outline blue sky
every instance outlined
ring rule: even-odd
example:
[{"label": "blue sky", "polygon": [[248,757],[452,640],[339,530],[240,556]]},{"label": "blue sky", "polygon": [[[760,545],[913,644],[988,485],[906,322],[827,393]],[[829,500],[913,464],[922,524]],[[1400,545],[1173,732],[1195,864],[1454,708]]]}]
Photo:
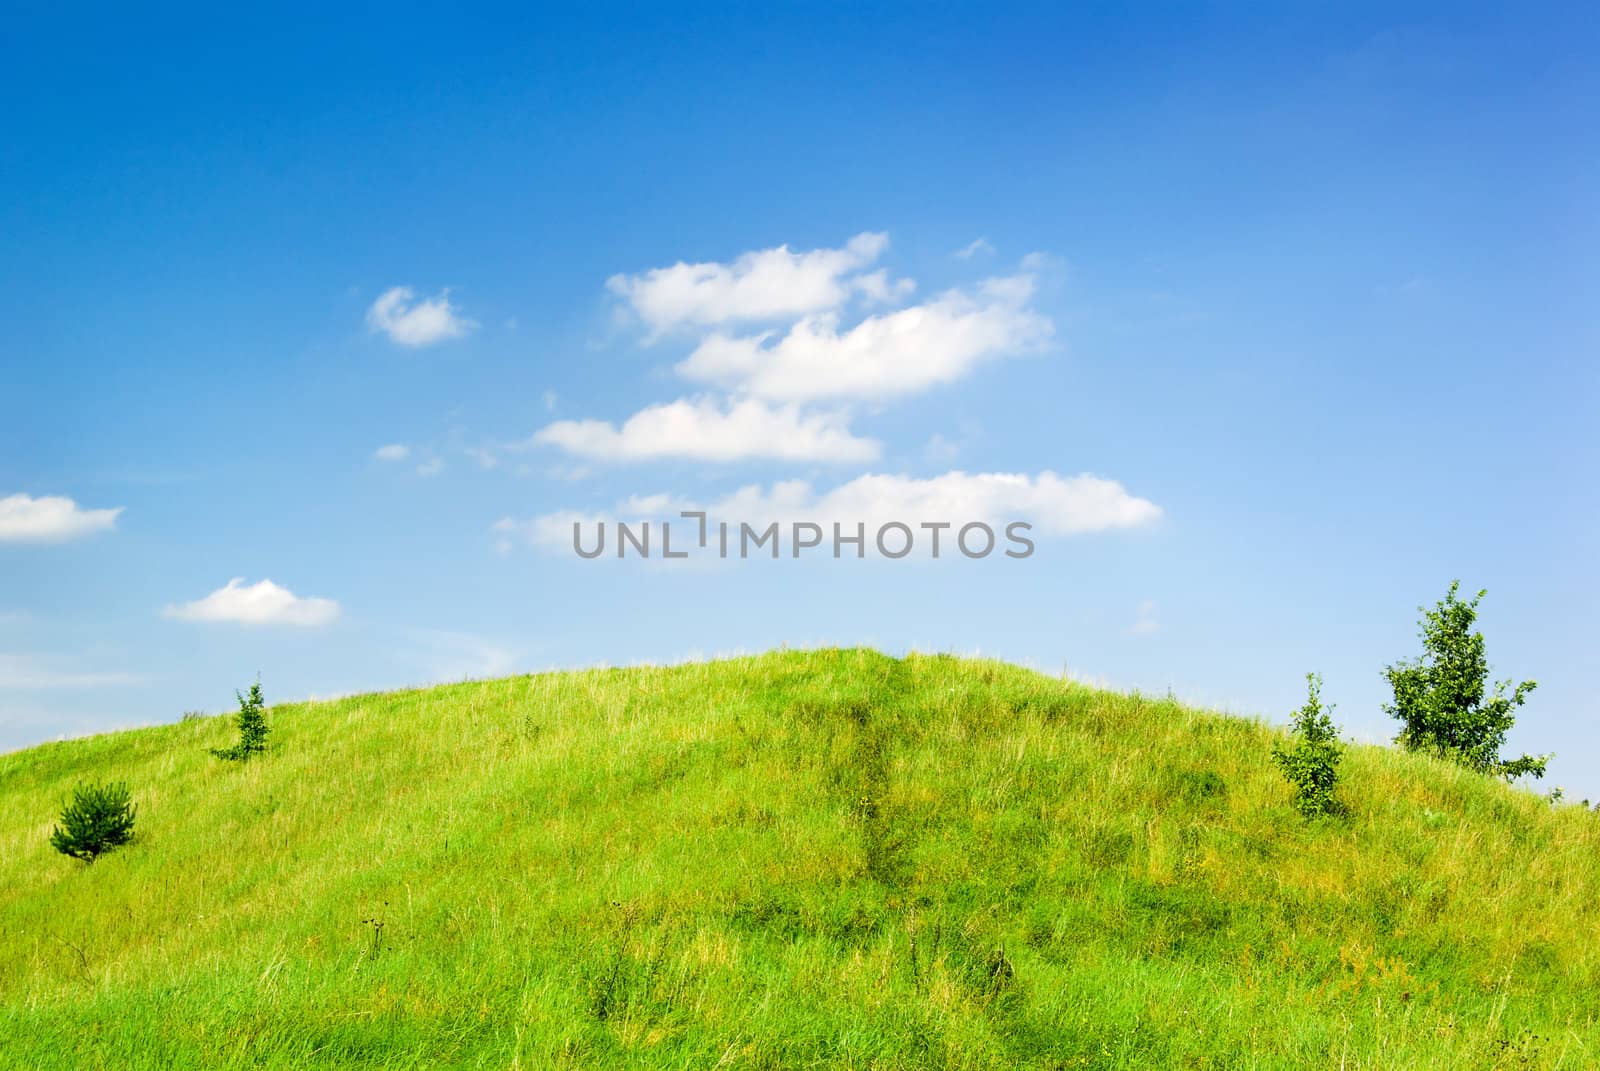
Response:
[{"label": "blue sky", "polygon": [[[852,6],[847,9],[550,12],[389,8],[370,13],[8,14],[0,77],[8,108],[0,173],[0,748],[221,708],[258,672],[272,700],[599,662],[661,661],[820,642],[979,652],[1284,721],[1314,669],[1352,736],[1388,739],[1382,666],[1417,652],[1416,611],[1456,579],[1489,590],[1481,618],[1496,675],[1539,680],[1511,744],[1557,755],[1549,781],[1600,796],[1596,637],[1597,287],[1596,22],[1579,7],[1310,5],[1061,10]],[[839,516],[915,510],[1036,523],[1039,549],[1030,559],[583,562],[547,536],[568,518],[684,505]]]}]

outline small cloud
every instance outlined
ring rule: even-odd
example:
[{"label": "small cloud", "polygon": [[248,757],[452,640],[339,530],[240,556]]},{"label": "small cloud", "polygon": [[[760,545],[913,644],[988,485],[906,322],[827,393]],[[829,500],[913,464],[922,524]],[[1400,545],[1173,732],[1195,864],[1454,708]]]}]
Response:
[{"label": "small cloud", "polygon": [[1160,631],[1161,627],[1157,614],[1157,604],[1152,600],[1145,600],[1139,605],[1134,623],[1130,627],[1129,632],[1134,635],[1152,635]]},{"label": "small cloud", "polygon": [[410,450],[408,446],[401,444],[390,444],[380,447],[375,451],[374,456],[377,460],[388,462],[396,462],[405,461],[410,455]]},{"label": "small cloud", "polygon": [[112,528],[124,507],[104,509],[83,509],[73,499],[62,496],[46,496],[35,498],[26,494],[18,493],[0,499],[0,542],[58,543]]},{"label": "small cloud", "polygon": [[1042,349],[1054,334],[1051,320],[1029,306],[1035,283],[1030,273],[985,279],[971,293],[953,289],[923,303],[868,317],[845,329],[833,313],[805,316],[782,333],[767,331],[752,335],[709,334],[675,369],[682,376],[775,401],[813,401],[826,398],[881,399],[918,392],[960,379],[980,362]]},{"label": "small cloud", "polygon": [[979,237],[953,254],[957,259],[968,260],[980,255],[992,255],[996,252],[994,246],[984,237]]},{"label": "small cloud", "polygon": [[560,421],[543,428],[533,436],[533,443],[553,445],[577,456],[613,462],[676,458],[729,462],[755,458],[825,461],[870,461],[881,453],[880,443],[852,435],[841,412],[804,413],[795,405],[774,406],[756,399],[744,399],[725,406],[706,398],[650,406],[627,419],[621,427],[599,420]]},{"label": "small cloud", "polygon": [[437,457],[432,457],[417,466],[416,471],[417,475],[424,477],[431,477],[441,472],[445,466],[443,460]]},{"label": "small cloud", "polygon": [[338,602],[323,598],[303,598],[265,578],[254,585],[245,585],[243,578],[232,578],[227,585],[196,601],[166,607],[164,613],[169,618],[199,622],[229,622],[249,625],[274,624],[314,627],[330,624],[340,615]]},{"label": "small cloud", "polygon": [[[731,262],[678,263],[636,275],[615,274],[606,286],[630,305],[634,313],[652,329],[653,338],[680,326],[709,326],[734,322],[788,318],[842,306],[861,279],[857,273],[880,257],[889,244],[886,233],[861,233],[840,248],[794,253],[786,245],[745,253]],[[885,291],[890,287],[885,277],[863,287]]]},{"label": "small cloud", "polygon": [[416,348],[463,336],[475,328],[476,322],[461,316],[449,299],[448,290],[442,290],[435,298],[416,300],[412,288],[400,286],[389,289],[376,299],[367,312],[366,319],[370,332],[384,334],[400,345]]},{"label": "small cloud", "polygon": [[462,451],[482,469],[487,470],[494,469],[499,463],[499,458],[492,449],[485,447],[466,447]]},{"label": "small cloud", "polygon": [[545,390],[541,399],[547,412],[553,412],[558,404],[558,397],[557,393],[551,390]]}]

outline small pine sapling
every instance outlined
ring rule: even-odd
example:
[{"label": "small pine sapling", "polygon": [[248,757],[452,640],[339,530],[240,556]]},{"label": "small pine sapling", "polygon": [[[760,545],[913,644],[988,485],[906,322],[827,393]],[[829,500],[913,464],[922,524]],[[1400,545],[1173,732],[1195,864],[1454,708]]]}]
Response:
[{"label": "small pine sapling", "polygon": [[63,854],[90,864],[101,854],[132,840],[136,808],[132,804],[129,789],[124,782],[107,784],[83,784],[76,788],[70,801],[65,804],[58,825],[52,830],[50,844]]}]

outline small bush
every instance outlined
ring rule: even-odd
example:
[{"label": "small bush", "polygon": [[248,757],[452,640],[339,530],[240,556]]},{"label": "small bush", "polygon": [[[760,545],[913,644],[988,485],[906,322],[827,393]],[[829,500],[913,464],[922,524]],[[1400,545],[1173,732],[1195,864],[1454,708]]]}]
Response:
[{"label": "small bush", "polygon": [[266,738],[270,730],[265,720],[263,693],[258,679],[246,694],[236,693],[240,708],[234,718],[239,732],[239,741],[232,747],[212,750],[213,755],[231,761],[245,761],[266,751]]},{"label": "small bush", "polygon": [[59,825],[54,828],[50,838],[50,844],[63,854],[91,863],[98,855],[132,841],[135,812],[126,783],[119,782],[110,784],[83,784],[75,789],[71,800],[64,806]]},{"label": "small bush", "polygon": [[1308,674],[1308,701],[1293,714],[1294,745],[1290,748],[1274,744],[1272,756],[1292,788],[1296,808],[1307,818],[1340,813],[1342,808],[1335,795],[1343,749],[1338,738],[1338,731],[1330,716],[1331,707],[1324,708],[1320,699],[1321,677],[1316,674]]}]

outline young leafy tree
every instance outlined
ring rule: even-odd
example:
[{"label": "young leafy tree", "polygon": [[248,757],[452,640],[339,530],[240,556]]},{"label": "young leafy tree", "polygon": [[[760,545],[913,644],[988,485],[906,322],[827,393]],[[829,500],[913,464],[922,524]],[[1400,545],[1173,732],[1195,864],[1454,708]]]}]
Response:
[{"label": "young leafy tree", "polygon": [[126,783],[110,784],[83,784],[75,789],[71,800],[64,806],[59,823],[52,831],[50,842],[60,853],[91,863],[101,854],[132,840],[135,812]]},{"label": "young leafy tree", "polygon": [[1398,663],[1384,669],[1395,699],[1383,708],[1404,724],[1396,740],[1406,748],[1442,755],[1478,771],[1501,775],[1508,780],[1525,775],[1542,778],[1550,756],[1503,759],[1499,753],[1514,722],[1513,711],[1522,705],[1537,683],[1525,680],[1509,691],[1511,680],[1494,683],[1492,695],[1488,690],[1488,671],[1483,633],[1473,630],[1479,602],[1487,592],[1481,589],[1469,602],[1458,599],[1459,581],[1455,581],[1433,610],[1422,609],[1421,633],[1425,653],[1415,661]]},{"label": "young leafy tree", "polygon": [[213,754],[221,758],[233,761],[245,761],[266,750],[266,738],[270,730],[265,718],[263,693],[258,679],[250,688],[248,694],[236,693],[240,708],[234,718],[239,732],[239,740],[234,746],[223,749],[213,749]]},{"label": "young leafy tree", "polygon": [[1275,761],[1290,784],[1296,808],[1307,818],[1341,813],[1342,807],[1335,795],[1343,749],[1337,729],[1330,717],[1331,706],[1325,708],[1320,699],[1321,677],[1315,673],[1307,675],[1309,700],[1293,714],[1293,747],[1274,746],[1272,752]]}]

